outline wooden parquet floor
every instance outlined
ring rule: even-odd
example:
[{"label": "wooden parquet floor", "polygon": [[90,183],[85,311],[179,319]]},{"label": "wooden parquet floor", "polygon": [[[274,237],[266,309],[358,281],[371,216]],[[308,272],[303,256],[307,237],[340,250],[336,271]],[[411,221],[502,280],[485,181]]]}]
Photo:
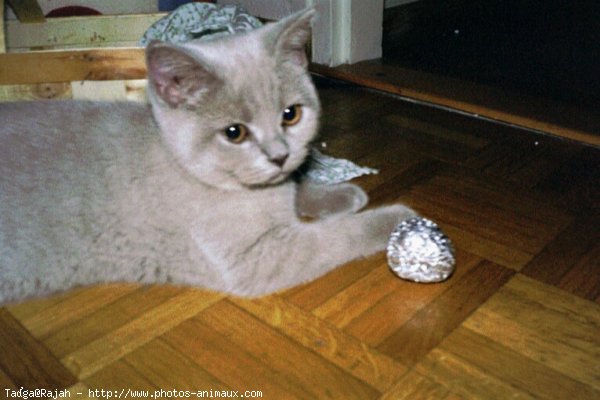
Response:
[{"label": "wooden parquet floor", "polygon": [[71,398],[132,398],[134,394],[149,398],[174,398],[186,391],[215,396],[217,391],[238,391],[239,397],[263,394],[264,399],[600,399],[600,197],[600,150],[416,105],[355,87],[319,80],[324,110],[321,142],[326,143],[325,153],[379,169],[381,173],[356,180],[370,193],[373,205],[402,201],[439,223],[457,247],[457,271],[446,283],[418,284],[400,280],[388,270],[384,253],[350,263],[314,282],[264,299],[244,300],[196,289],[118,285],[93,287],[0,309],[0,398],[10,398],[18,388],[70,389]]}]

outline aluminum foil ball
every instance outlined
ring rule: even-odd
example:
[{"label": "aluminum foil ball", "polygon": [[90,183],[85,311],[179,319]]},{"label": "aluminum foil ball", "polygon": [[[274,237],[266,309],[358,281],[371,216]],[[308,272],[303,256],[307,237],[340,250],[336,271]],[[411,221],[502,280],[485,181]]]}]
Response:
[{"label": "aluminum foil ball", "polygon": [[401,278],[412,281],[426,283],[443,281],[449,277],[454,270],[455,261],[454,249],[450,240],[435,223],[425,218],[415,217],[400,223],[391,234],[387,248],[387,257],[388,263],[393,272]]}]

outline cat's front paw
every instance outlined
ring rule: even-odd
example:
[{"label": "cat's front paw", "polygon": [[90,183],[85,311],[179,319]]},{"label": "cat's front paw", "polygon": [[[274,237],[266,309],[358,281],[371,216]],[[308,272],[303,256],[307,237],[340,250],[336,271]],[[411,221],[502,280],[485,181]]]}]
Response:
[{"label": "cat's front paw", "polygon": [[418,216],[416,212],[408,207],[400,204],[377,208],[372,210],[373,216],[365,228],[367,235],[374,240],[381,243],[387,243],[389,237],[397,225],[403,221]]},{"label": "cat's front paw", "polygon": [[297,194],[297,210],[299,215],[303,217],[316,218],[323,218],[334,214],[351,213],[355,213],[365,207],[368,202],[368,196],[361,188],[356,185],[348,183],[343,183],[336,185],[323,185],[305,184],[300,187]]}]

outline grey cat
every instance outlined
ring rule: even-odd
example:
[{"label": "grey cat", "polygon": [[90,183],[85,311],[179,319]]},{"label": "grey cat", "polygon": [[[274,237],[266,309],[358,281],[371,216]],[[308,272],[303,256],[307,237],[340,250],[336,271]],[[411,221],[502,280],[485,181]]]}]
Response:
[{"label": "grey cat", "polygon": [[317,131],[320,105],[308,72],[305,48],[314,11],[309,10],[245,34],[178,46],[155,41],[147,49],[150,107],[141,104],[62,101],[0,104],[0,303],[14,302],[79,286],[110,282],[192,285],[242,296],[259,296],[315,279],[344,262],[383,250],[394,225],[416,214],[400,204],[359,212],[367,203],[367,195],[356,185],[321,186],[296,183],[290,176],[303,162]]}]

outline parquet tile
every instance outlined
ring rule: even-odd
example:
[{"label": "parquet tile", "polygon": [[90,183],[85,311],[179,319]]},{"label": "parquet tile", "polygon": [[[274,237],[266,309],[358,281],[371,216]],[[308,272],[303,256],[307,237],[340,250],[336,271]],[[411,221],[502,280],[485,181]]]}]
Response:
[{"label": "parquet tile", "polygon": [[178,295],[167,300],[161,304],[118,328],[62,357],[61,360],[71,372],[81,379],[89,376],[114,361],[119,359],[133,350],[172,328],[185,320],[190,318],[222,297],[217,294],[199,291],[190,289],[181,291]]},{"label": "parquet tile", "polygon": [[0,353],[0,368],[3,372],[2,379],[6,381],[7,386],[1,388],[3,393],[5,389],[11,387],[27,387],[34,382],[39,388],[58,389],[70,386],[76,382],[76,378],[50,352],[47,348],[32,336],[7,310],[0,308]]},{"label": "parquet tile", "polygon": [[385,253],[354,261],[310,283],[271,296],[248,300],[195,289],[114,285],[85,288],[0,309],[0,399],[8,388],[68,388],[75,399],[105,399],[96,389],[118,394],[123,390],[147,390],[149,399],[155,390],[261,391],[264,399],[600,399],[600,227],[599,213],[600,150],[405,102],[353,86],[317,78],[323,105],[322,133],[317,143],[325,142],[324,153],[380,169],[380,173],[355,180],[370,194],[372,206],[403,201],[438,223],[456,244],[457,270],[448,281],[438,284],[417,284],[400,280],[387,268]]},{"label": "parquet tile", "polygon": [[392,400],[415,399],[446,399],[450,394],[448,389],[413,370],[403,376],[394,387],[385,393],[379,400]]},{"label": "parquet tile", "polygon": [[[314,394],[310,387],[303,387],[288,376],[272,369],[258,358],[246,350],[245,346],[240,347],[228,339],[228,335],[223,335],[199,319],[190,319],[169,332],[164,336],[166,341],[178,351],[185,354],[212,375],[234,390],[261,390],[271,398],[280,399],[313,398]],[[253,340],[261,340],[260,336],[255,336]],[[284,359],[285,353],[280,355]]]},{"label": "parquet tile", "polygon": [[[453,285],[461,281],[464,275],[481,263],[481,259],[459,249],[456,254],[458,268],[449,280],[442,284],[426,285],[417,285],[404,281],[398,281],[398,289],[391,292],[379,301],[372,303],[370,307],[344,327],[344,331],[351,334],[363,342],[375,347],[400,329],[421,310],[429,307],[434,300]],[[397,279],[389,272],[389,280]]]},{"label": "parquet tile", "polygon": [[388,389],[406,369],[403,365],[380,353],[351,336],[345,334],[327,322],[284,301],[274,296],[268,298],[251,301],[235,300],[237,304],[255,316],[334,364],[356,377],[380,390]]},{"label": "parquet tile", "polygon": [[[460,364],[483,372],[487,379],[492,378],[506,383],[522,392],[527,393],[535,398],[558,398],[589,399],[593,398],[598,394],[593,389],[550,368],[544,364],[535,361],[496,342],[491,338],[480,335],[467,328],[459,327],[440,344],[438,353],[431,352],[417,369],[431,371],[426,365],[437,362],[441,364],[446,363],[445,357],[456,358]],[[487,384],[484,378],[478,381],[484,391]],[[459,386],[459,382],[452,382],[449,386]],[[435,379],[442,379],[434,374]]]},{"label": "parquet tile", "polygon": [[336,294],[360,279],[369,274],[369,272],[385,261],[385,254],[380,254],[368,259],[356,260],[349,263],[344,270],[336,269],[330,272],[321,278],[309,284],[290,289],[282,294],[290,302],[306,310],[311,310],[323,303]]},{"label": "parquet tile", "polygon": [[491,375],[485,370],[471,364],[465,362],[457,355],[435,348],[418,367],[418,371],[430,377],[443,386],[445,386],[466,398],[481,399],[497,399],[501,398],[528,399],[533,400],[535,397],[526,392],[515,387],[498,377]]},{"label": "parquet tile", "polygon": [[402,283],[391,275],[389,269],[383,265],[374,270],[362,279],[329,299],[329,300],[313,310],[313,314],[339,328],[343,328],[348,325],[351,321],[370,308],[372,304],[376,303],[388,294],[395,292],[401,288]]},{"label": "parquet tile", "polygon": [[536,186],[536,189],[560,201],[567,208],[584,214],[590,211],[598,212],[600,207],[600,185],[597,184],[600,180],[600,163],[598,160],[598,147],[578,147],[574,155],[566,161],[553,165]]},{"label": "parquet tile", "polygon": [[[502,289],[487,303],[481,306],[474,315],[465,322],[464,326],[506,347],[596,390],[600,389],[600,372],[597,367],[600,356],[600,315],[596,304],[573,296],[569,296],[560,290],[539,283],[523,276],[517,276]],[[517,302],[518,307],[511,307],[506,303]],[[510,299],[514,294],[521,301]],[[511,292],[514,286],[516,293]]]},{"label": "parquet tile", "polygon": [[91,313],[80,319],[76,320],[44,338],[44,342],[58,358],[64,357],[71,353],[108,334],[147,312],[153,312],[154,308],[180,293],[180,289],[171,287],[150,287],[146,288],[140,288],[116,300],[112,303]]},{"label": "parquet tile", "polygon": [[[308,391],[313,398],[342,398],[347,399],[354,398],[359,399],[376,398],[378,393],[368,385],[362,382],[300,345],[266,325],[259,320],[227,301],[222,301],[195,317],[222,335],[227,335],[227,339],[232,342],[234,346],[242,348],[251,355],[282,376]],[[254,340],[258,336],[262,340]]]},{"label": "parquet tile", "polygon": [[18,389],[16,385],[4,371],[0,370],[0,384],[2,388],[15,390]]},{"label": "parquet tile", "polygon": [[400,361],[406,365],[413,365],[437,345],[479,306],[510,278],[512,271],[489,262],[485,261],[479,264],[458,280],[439,296],[434,299],[428,306],[421,309],[399,329],[377,346],[378,350]]},{"label": "parquet tile", "polygon": [[[151,382],[159,388],[167,390],[171,390],[175,388],[182,391],[195,391],[203,388],[217,390],[231,390],[231,389],[198,365],[183,353],[177,351],[164,340],[159,337],[138,348],[124,357],[125,362],[132,367],[149,382]],[[167,376],[164,371],[171,371]]]},{"label": "parquet tile", "polygon": [[102,390],[111,392],[116,397],[128,390],[143,390],[153,393],[158,387],[148,380],[139,372],[124,360],[120,359],[112,363],[106,368],[96,371],[91,375],[83,380],[86,386],[91,389],[94,397],[101,398],[108,398],[107,394],[102,393]]},{"label": "parquet tile", "polygon": [[489,181],[475,173],[470,176],[462,171],[444,172],[421,184],[413,186],[409,192],[402,195],[399,199],[451,230],[455,228],[468,234],[466,238],[456,237],[463,242],[475,242],[467,245],[471,250],[480,253],[487,248],[492,248],[504,265],[519,270],[569,223],[572,218],[567,212],[550,204],[540,208],[540,202],[519,191],[496,190]]},{"label": "parquet tile", "polygon": [[524,274],[548,284],[556,286],[593,301],[600,295],[600,243],[598,235],[589,234],[600,227],[600,214],[587,215],[576,218],[564,231],[553,240],[549,242],[541,252],[527,264],[523,270]]},{"label": "parquet tile", "polygon": [[[92,312],[113,302],[117,299],[135,290],[136,285],[103,285],[85,290],[79,290],[67,295],[60,301],[56,303],[50,302],[48,307],[38,311],[32,314],[27,309],[28,303],[18,306],[26,314],[31,314],[28,316],[19,320],[36,338],[44,338],[52,333]],[[14,315],[20,315],[18,311]]]}]

